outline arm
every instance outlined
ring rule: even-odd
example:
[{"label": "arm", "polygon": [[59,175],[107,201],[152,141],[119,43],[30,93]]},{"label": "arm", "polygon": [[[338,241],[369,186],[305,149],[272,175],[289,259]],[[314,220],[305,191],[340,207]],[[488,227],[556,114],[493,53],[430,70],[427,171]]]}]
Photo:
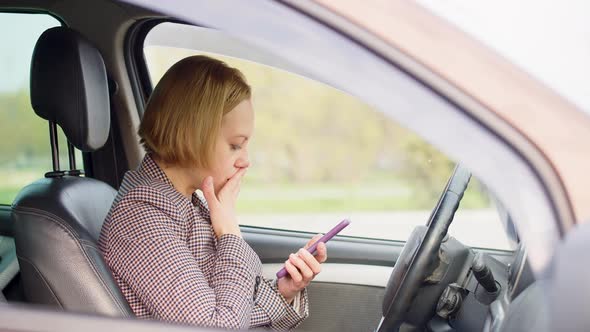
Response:
[{"label": "arm", "polygon": [[[297,254],[291,254],[285,264],[288,274],[287,276],[276,281],[262,280],[256,294],[255,307],[252,315],[251,326],[270,325],[273,329],[282,330],[288,330],[294,328],[300,324],[303,320],[309,316],[309,307],[306,287],[321,270],[320,264],[327,259],[327,251],[324,243],[318,244],[318,252],[315,257],[309,253],[306,249],[321,238],[320,233],[311,239],[305,246],[304,249],[300,249]],[[293,300],[293,305],[288,304]]]},{"label": "arm", "polygon": [[[156,198],[150,201],[158,205],[145,201],[146,195],[130,192],[119,204],[112,216],[112,225],[121,225],[126,228],[113,234],[109,245],[110,257],[109,265],[131,288],[156,318],[176,323],[195,324],[211,327],[240,328],[248,328],[253,305],[253,298],[255,279],[261,268],[260,261],[252,249],[240,237],[230,234],[222,235],[218,241],[218,253],[215,267],[209,283],[179,232],[179,221],[170,216],[173,206],[159,206],[169,201],[162,195],[151,189]],[[137,225],[127,226],[132,223]]]},{"label": "arm", "polygon": [[250,328],[269,325],[272,329],[281,331],[293,329],[309,316],[308,298],[306,289],[301,291],[298,298],[299,306],[298,308],[288,303],[284,297],[280,293],[277,286],[276,281],[259,277],[260,282],[255,296],[255,306],[251,317]]}]

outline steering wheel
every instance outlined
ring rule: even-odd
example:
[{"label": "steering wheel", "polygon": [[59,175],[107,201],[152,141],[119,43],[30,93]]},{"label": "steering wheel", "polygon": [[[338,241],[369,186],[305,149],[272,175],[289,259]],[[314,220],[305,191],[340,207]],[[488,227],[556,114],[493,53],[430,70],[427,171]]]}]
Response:
[{"label": "steering wheel", "polygon": [[405,315],[424,280],[432,273],[438,262],[438,252],[469,182],[471,175],[470,171],[457,164],[437,204],[432,213],[426,226],[418,226],[413,230],[400,255],[394,267],[386,288],[382,308],[383,316],[377,331],[381,332],[390,331],[397,331],[404,320]]}]

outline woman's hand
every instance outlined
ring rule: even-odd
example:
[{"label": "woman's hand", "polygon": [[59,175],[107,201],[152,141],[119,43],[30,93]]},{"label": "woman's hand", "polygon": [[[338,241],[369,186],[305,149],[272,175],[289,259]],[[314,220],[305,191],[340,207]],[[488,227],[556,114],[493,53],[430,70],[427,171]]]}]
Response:
[{"label": "woman's hand", "polygon": [[278,287],[279,291],[290,304],[295,297],[295,296],[308,285],[321,270],[321,263],[325,262],[327,258],[327,251],[326,246],[323,242],[318,244],[315,256],[309,253],[306,249],[322,237],[320,233],[311,239],[308,243],[295,254],[291,254],[285,264],[288,275],[278,280]]},{"label": "woman's hand", "polygon": [[232,234],[242,237],[235,212],[235,205],[240,189],[241,180],[246,171],[246,168],[241,168],[231,177],[219,191],[217,195],[215,193],[213,180],[210,175],[203,180],[202,189],[209,208],[211,221],[215,235],[219,238],[225,234]]}]

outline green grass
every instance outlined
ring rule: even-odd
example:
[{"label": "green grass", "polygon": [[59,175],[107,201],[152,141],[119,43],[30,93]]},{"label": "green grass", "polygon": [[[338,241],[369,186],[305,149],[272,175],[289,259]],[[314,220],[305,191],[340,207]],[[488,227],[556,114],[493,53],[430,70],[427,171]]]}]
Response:
[{"label": "green grass", "polygon": [[10,205],[13,201],[20,188],[4,188],[0,187],[0,205]]},{"label": "green grass", "polygon": [[[311,184],[306,185],[296,184],[264,185],[247,185],[243,186],[237,205],[238,212],[243,213],[301,213],[369,211],[416,210],[432,209],[436,204],[439,193],[431,194],[427,191],[422,191],[397,184],[393,185],[378,184],[377,183],[361,185]],[[466,209],[476,209],[489,207],[489,201],[484,193],[476,190],[477,186],[471,186],[465,194],[460,207]]]},{"label": "green grass", "polygon": [[[440,190],[423,190],[409,187],[393,177],[378,180],[374,179],[367,180],[362,183],[299,183],[280,183],[266,184],[246,180],[243,185],[237,207],[238,213],[310,213],[333,212],[375,211],[416,210],[430,210],[435,206]],[[24,169],[14,170],[7,169],[0,171],[0,204],[11,204],[19,191],[26,185],[43,176],[43,171],[38,169]],[[460,208],[468,209],[484,208],[490,206],[487,197],[477,189],[478,185],[471,185],[465,195]]]},{"label": "green grass", "polygon": [[297,200],[265,200],[263,199],[255,200],[244,198],[239,198],[237,210],[243,213],[302,213],[325,212],[360,211],[375,211],[404,210],[413,205],[408,198],[400,199],[352,199],[348,200],[344,199],[324,198],[305,199]]}]

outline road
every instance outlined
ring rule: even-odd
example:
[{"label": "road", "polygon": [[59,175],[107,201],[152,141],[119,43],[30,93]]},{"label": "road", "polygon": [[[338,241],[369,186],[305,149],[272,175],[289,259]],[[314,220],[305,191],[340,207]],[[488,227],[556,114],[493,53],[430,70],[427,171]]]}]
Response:
[{"label": "road", "polygon": [[[351,225],[341,232],[341,235],[345,235],[406,241],[414,226],[426,223],[431,211],[396,211],[394,212],[359,212],[345,213],[283,214],[262,214],[240,215],[240,224],[282,229],[316,232],[326,232],[343,219],[347,218],[352,221]],[[484,209],[480,210],[458,210],[449,233],[466,245],[488,248],[501,249],[510,249],[510,245],[496,211],[491,209]]]}]

